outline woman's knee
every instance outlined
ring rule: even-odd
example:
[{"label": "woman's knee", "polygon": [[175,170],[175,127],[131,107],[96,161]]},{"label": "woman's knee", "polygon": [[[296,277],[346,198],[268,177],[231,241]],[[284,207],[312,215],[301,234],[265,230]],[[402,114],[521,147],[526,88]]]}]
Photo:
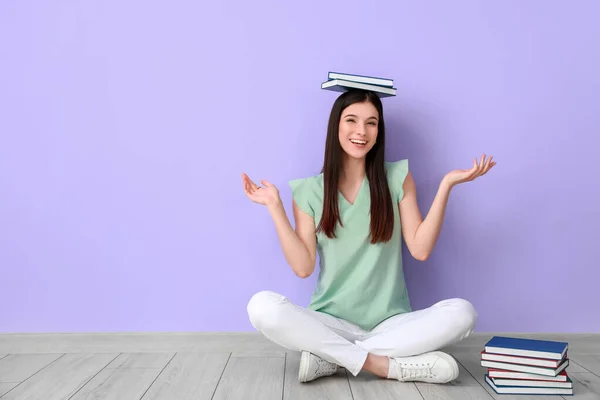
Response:
[{"label": "woman's knee", "polygon": [[463,332],[463,338],[469,336],[473,332],[478,319],[478,314],[473,304],[469,301],[461,298],[452,299],[453,312],[460,330]]},{"label": "woman's knee", "polygon": [[247,305],[247,310],[250,321],[256,330],[260,330],[265,327],[272,327],[279,324],[282,306],[287,300],[285,296],[272,291],[260,291],[252,296]]}]

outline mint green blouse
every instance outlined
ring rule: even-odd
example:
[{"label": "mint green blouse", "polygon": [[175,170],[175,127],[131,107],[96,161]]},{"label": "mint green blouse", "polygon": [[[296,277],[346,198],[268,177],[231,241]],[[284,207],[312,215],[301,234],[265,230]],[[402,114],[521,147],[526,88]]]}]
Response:
[{"label": "mint green blouse", "polygon": [[[369,243],[370,215],[370,193],[368,180],[365,176],[353,205],[339,192],[340,215],[345,227],[336,226],[336,238],[330,239],[323,233],[317,233],[317,250],[320,268],[316,287],[312,295],[308,308],[335,316],[351,322],[368,331],[386,319],[394,315],[411,311],[403,272],[401,227],[398,205],[403,196],[403,182],[408,173],[408,159],[385,163],[390,190],[394,204],[394,227],[391,242],[374,244]],[[289,181],[294,199],[299,208],[314,218],[316,227],[322,215],[324,194],[323,173],[315,176]]]}]

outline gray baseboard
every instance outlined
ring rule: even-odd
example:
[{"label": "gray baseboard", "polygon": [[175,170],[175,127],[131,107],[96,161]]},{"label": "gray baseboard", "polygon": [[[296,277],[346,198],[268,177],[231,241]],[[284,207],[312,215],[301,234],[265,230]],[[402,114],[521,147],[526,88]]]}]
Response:
[{"label": "gray baseboard", "polygon": [[[0,334],[0,354],[73,353],[152,352],[238,352],[243,351],[270,352],[287,351],[281,347],[271,342],[256,332],[211,332],[177,333],[30,333]],[[453,351],[481,349],[489,338],[495,335],[511,336],[570,342],[570,354],[600,354],[600,333],[515,333],[499,332],[497,333],[473,333],[470,337],[450,347]]]}]

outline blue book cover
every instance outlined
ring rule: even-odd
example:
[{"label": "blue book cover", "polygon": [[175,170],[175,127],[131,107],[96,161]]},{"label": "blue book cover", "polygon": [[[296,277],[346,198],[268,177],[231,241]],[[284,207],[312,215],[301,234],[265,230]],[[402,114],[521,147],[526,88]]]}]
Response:
[{"label": "blue book cover", "polygon": [[347,91],[353,89],[359,89],[372,91],[376,93],[379,97],[389,97],[396,96],[397,89],[392,87],[386,87],[377,85],[367,84],[359,82],[348,81],[340,79],[331,79],[320,84],[322,89],[327,90],[341,92]]},{"label": "blue book cover", "polygon": [[543,358],[562,359],[568,348],[568,343],[566,342],[532,339],[498,336],[494,336],[486,343],[485,348],[486,352],[495,353],[536,356]]},{"label": "blue book cover", "polygon": [[365,75],[344,73],[333,71],[328,72],[328,77],[330,80],[335,79],[340,79],[348,81],[362,82],[363,83],[370,84],[379,85],[387,87],[393,87],[393,80],[389,78],[371,76]]},{"label": "blue book cover", "polygon": [[495,385],[489,376],[486,373],[484,376],[487,384],[498,394],[504,394],[523,395],[527,394],[532,395],[564,395],[569,396],[574,395],[574,388],[568,388],[545,387],[537,386],[499,386]]}]

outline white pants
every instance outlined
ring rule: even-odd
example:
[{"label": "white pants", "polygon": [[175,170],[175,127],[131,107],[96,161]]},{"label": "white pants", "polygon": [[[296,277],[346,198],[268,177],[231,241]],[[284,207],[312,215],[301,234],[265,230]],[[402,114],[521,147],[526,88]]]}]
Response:
[{"label": "white pants", "polygon": [[427,308],[393,316],[384,321],[370,331],[366,331],[354,324],[331,315],[301,307],[291,302],[286,296],[270,291],[261,291],[253,296],[248,304],[247,309],[252,325],[268,339],[285,348],[295,351],[308,351],[328,361],[344,367],[355,376],[361,371],[368,353],[393,357],[411,356],[436,350],[464,339],[472,333],[477,319],[477,314],[471,303],[463,299],[458,298],[443,300]]}]

